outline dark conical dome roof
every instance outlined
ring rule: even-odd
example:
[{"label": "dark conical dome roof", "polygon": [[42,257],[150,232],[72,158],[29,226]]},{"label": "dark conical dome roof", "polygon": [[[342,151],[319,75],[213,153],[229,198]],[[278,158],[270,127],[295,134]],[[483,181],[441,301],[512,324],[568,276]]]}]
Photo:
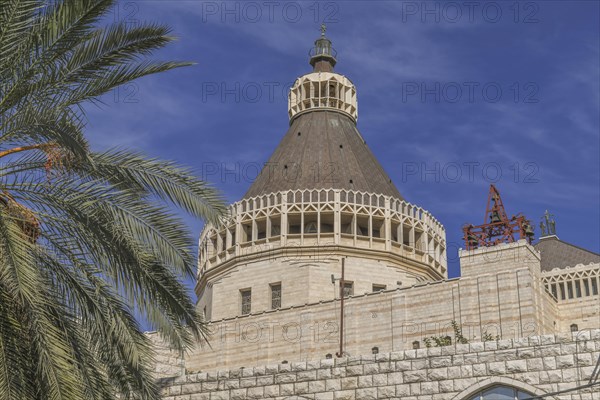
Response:
[{"label": "dark conical dome roof", "polygon": [[315,110],[300,115],[294,119],[288,131],[244,197],[247,198],[279,191],[301,189],[347,189],[391,196],[399,199],[403,198],[368,147],[358,131],[355,123],[349,116],[334,110]]},{"label": "dark conical dome roof", "polygon": [[325,26],[322,25],[320,38],[315,41],[315,46],[311,52],[310,64],[314,67],[313,72],[299,77],[290,90],[289,103],[290,128],[269,160],[244,197],[248,198],[281,191],[303,189],[345,189],[390,196],[404,200],[399,192],[367,146],[356,127],[358,115],[356,90],[352,82],[342,75],[332,72],[336,62],[335,51],[331,46],[331,41],[325,37]]}]

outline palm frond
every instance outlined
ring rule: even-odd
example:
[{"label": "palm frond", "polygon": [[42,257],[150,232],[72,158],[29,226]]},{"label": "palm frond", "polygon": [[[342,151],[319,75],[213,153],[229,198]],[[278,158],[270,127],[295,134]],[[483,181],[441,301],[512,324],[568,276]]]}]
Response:
[{"label": "palm frond", "polygon": [[28,37],[29,30],[31,29],[31,23],[37,10],[41,9],[41,5],[38,1],[32,0],[5,0],[0,3],[0,60],[5,60],[0,62],[0,77],[5,78],[8,71],[4,68],[4,64],[13,57],[16,51]]},{"label": "palm frond", "polygon": [[114,0],[54,1],[47,4],[41,0],[4,0],[0,2],[0,186],[0,398],[27,400],[107,400],[112,398],[157,400],[161,397],[152,373],[155,350],[140,328],[141,321],[159,331],[166,343],[183,353],[197,340],[206,340],[206,328],[180,279],[193,277],[195,242],[181,219],[170,208],[175,207],[215,224],[226,211],[222,197],[216,189],[195,177],[191,169],[122,149],[93,153],[84,135],[86,121],[84,107],[114,88],[138,78],[192,64],[184,62],[150,60],[152,53],[174,40],[168,27],[156,24],[98,26]]},{"label": "palm frond", "polygon": [[102,176],[109,177],[111,183],[119,187],[136,187],[155,194],[165,200],[170,201],[195,216],[202,216],[212,223],[218,224],[222,216],[226,211],[223,198],[218,191],[205,182],[198,180],[189,169],[181,167],[174,163],[156,159],[149,159],[137,153],[123,150],[110,150],[103,153],[92,154],[93,165]]}]

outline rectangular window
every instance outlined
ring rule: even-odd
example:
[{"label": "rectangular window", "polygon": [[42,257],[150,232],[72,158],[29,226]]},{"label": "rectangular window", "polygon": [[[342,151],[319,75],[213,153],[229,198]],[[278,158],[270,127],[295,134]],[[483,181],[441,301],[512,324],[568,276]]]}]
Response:
[{"label": "rectangular window", "polygon": [[554,297],[554,298],[558,300],[558,297],[557,288],[556,284],[552,284],[551,287],[551,292]]},{"label": "rectangular window", "polygon": [[598,278],[595,277],[591,278],[592,294],[594,295],[598,295],[598,290],[597,279]]},{"label": "rectangular window", "polygon": [[240,290],[241,300],[241,315],[250,314],[251,310],[251,289],[243,289],[245,290]]},{"label": "rectangular window", "polygon": [[566,299],[565,286],[564,287],[565,283],[564,282],[560,282],[559,285],[561,297],[560,298],[561,300],[565,300]]},{"label": "rectangular window", "polygon": [[353,295],[353,282],[349,281],[345,281],[344,283],[343,290],[343,296],[346,297]]},{"label": "rectangular window", "polygon": [[578,298],[582,297],[581,288],[581,284],[579,280],[575,281],[575,296]]},{"label": "rectangular window", "polygon": [[583,280],[584,288],[585,292],[585,296],[590,296],[589,280],[587,278]]},{"label": "rectangular window", "polygon": [[567,281],[566,283],[567,287],[568,299],[573,299],[573,288],[572,281]]},{"label": "rectangular window", "polygon": [[373,292],[377,292],[386,290],[386,285],[377,284],[373,284],[372,286],[372,290]]},{"label": "rectangular window", "polygon": [[277,309],[281,308],[282,294],[281,287],[281,283],[270,284],[271,294],[271,309]]},{"label": "rectangular window", "polygon": [[243,223],[241,233],[242,231],[242,242],[245,242],[252,241],[252,228],[251,224],[244,224]]}]

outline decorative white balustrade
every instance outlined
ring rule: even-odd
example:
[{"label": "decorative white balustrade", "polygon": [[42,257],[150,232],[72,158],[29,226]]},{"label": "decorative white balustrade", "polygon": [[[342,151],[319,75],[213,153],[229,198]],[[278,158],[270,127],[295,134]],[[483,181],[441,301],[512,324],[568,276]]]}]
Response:
[{"label": "decorative white balustrade", "polygon": [[219,227],[209,225],[203,230],[200,240],[199,275],[210,269],[234,258],[251,255],[269,257],[269,253],[286,249],[286,254],[296,256],[309,255],[316,257],[328,254],[332,255],[336,247],[347,247],[391,253],[427,265],[442,278],[447,277],[445,232],[443,226],[429,213],[421,208],[401,200],[387,196],[340,189],[314,189],[278,192],[242,200],[230,206],[228,216]]},{"label": "decorative white balustrade", "polygon": [[562,269],[555,269],[551,271],[542,271],[542,281],[548,293],[552,295],[554,299],[560,302],[565,301],[581,299],[583,297],[598,296],[600,291],[600,264],[592,264],[586,265],[580,264],[575,266]]},{"label": "decorative white balustrade", "polygon": [[340,111],[348,115],[356,122],[358,118],[357,99],[357,95],[356,88],[349,79],[342,75],[336,73],[322,72],[316,72],[301,76],[296,80],[289,93],[288,98],[288,108],[290,120],[303,113],[317,109],[327,109]]}]

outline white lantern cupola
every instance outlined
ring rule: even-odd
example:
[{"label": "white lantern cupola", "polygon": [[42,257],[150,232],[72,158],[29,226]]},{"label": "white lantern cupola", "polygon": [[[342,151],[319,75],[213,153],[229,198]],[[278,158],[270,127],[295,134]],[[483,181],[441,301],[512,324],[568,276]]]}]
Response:
[{"label": "white lantern cupola", "polygon": [[356,89],[352,82],[344,76],[334,72],[334,67],[337,62],[336,58],[337,54],[330,41],[325,35],[325,25],[321,25],[321,36],[315,42],[315,46],[309,51],[310,63],[313,68],[313,72],[299,77],[290,90],[288,100],[290,124],[298,116],[311,111],[321,110],[338,111],[350,117],[356,123],[358,118]]}]

